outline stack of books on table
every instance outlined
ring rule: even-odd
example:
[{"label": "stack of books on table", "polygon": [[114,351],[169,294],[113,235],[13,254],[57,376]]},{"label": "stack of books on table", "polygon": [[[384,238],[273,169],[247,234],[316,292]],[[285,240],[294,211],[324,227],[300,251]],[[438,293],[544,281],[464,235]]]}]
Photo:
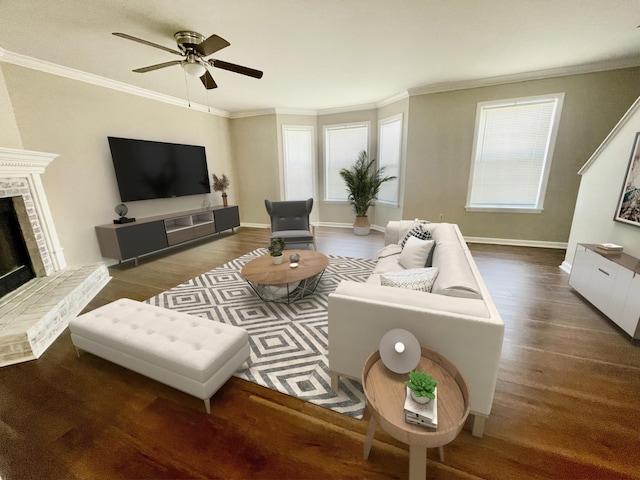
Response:
[{"label": "stack of books on table", "polygon": [[596,245],[599,249],[607,251],[621,251],[623,250],[623,246],[611,243],[600,243]]},{"label": "stack of books on table", "polygon": [[405,418],[407,423],[433,428],[437,428],[437,387],[434,392],[436,396],[436,398],[431,400],[426,404],[421,404],[415,401],[411,396],[409,386],[406,389],[406,397],[404,406]]}]

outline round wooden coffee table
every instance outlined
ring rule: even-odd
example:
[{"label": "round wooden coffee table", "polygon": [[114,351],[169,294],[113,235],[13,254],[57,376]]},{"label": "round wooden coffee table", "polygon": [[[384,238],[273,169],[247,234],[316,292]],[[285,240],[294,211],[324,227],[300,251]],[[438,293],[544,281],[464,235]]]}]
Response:
[{"label": "round wooden coffee table", "polygon": [[442,355],[425,347],[421,347],[422,354],[419,365],[416,369],[423,370],[438,381],[437,392],[437,414],[438,424],[437,428],[429,428],[410,424],[405,421],[404,406],[406,395],[405,383],[408,379],[408,374],[395,374],[382,363],[379,351],[372,353],[366,361],[362,372],[362,383],[371,417],[368,431],[364,446],[364,458],[368,459],[375,431],[378,424],[387,433],[398,440],[409,445],[410,451],[409,480],[424,479],[426,475],[426,448],[439,447],[440,460],[444,461],[443,445],[453,441],[460,432],[468,416],[470,409],[470,394],[466,382],[455,366]]},{"label": "round wooden coffee table", "polygon": [[[320,252],[309,250],[285,250],[283,254],[284,260],[282,264],[277,265],[273,263],[273,258],[269,254],[261,256],[247,263],[241,270],[241,274],[261,299],[267,301],[286,303],[290,303],[304,296],[314,292],[329,262],[328,257]],[[300,255],[297,268],[291,268],[289,258],[294,252]]]}]

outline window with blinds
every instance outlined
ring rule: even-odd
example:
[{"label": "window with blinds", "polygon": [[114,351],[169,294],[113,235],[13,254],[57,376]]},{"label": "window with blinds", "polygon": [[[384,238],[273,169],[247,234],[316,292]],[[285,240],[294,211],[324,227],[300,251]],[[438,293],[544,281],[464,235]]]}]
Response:
[{"label": "window with blinds", "polygon": [[564,93],[508,100],[478,103],[475,135],[467,203],[466,210],[487,210],[540,212],[543,208],[544,198],[557,132]]},{"label": "window with blinds", "polygon": [[378,196],[378,202],[394,205],[399,205],[399,187],[402,140],[402,113],[379,121],[379,143],[378,150],[379,154],[378,163],[379,167],[384,169],[383,176],[395,176],[397,179],[383,183],[380,188]]},{"label": "window with blinds", "polygon": [[354,164],[362,150],[369,152],[369,122],[358,123],[324,126],[325,154],[325,176],[324,180],[326,201],[347,201],[347,195],[345,183],[338,173],[343,168],[349,168]]},{"label": "window with blinds", "polygon": [[314,197],[314,183],[315,179],[314,168],[315,163],[314,154],[314,134],[312,126],[301,126],[283,125],[284,181],[285,200],[304,200]]}]

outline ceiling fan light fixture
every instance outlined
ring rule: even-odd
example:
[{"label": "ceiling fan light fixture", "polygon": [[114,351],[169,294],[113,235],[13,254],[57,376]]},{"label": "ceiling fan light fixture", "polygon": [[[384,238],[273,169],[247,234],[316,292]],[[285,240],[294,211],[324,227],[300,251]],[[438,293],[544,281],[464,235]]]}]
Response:
[{"label": "ceiling fan light fixture", "polygon": [[186,73],[192,76],[196,77],[200,77],[206,73],[206,67],[197,61],[191,54],[182,64],[182,66]]}]

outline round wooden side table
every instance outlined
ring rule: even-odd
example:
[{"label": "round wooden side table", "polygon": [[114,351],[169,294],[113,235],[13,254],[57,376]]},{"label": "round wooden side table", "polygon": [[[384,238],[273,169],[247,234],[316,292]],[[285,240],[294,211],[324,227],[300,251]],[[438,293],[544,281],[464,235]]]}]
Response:
[{"label": "round wooden side table", "polygon": [[468,385],[455,366],[444,356],[423,346],[420,362],[416,369],[423,370],[438,381],[437,394],[437,428],[429,428],[410,424],[405,421],[404,405],[406,396],[406,388],[405,383],[408,379],[408,374],[397,374],[388,369],[382,362],[379,351],[373,352],[366,361],[362,373],[362,384],[371,416],[367,435],[364,445],[364,458],[368,459],[377,425],[394,438],[409,445],[410,458],[409,463],[409,480],[424,480],[426,474],[427,448],[439,447],[440,461],[445,461],[442,446],[453,441],[460,432],[468,416],[470,409],[470,395]]}]

